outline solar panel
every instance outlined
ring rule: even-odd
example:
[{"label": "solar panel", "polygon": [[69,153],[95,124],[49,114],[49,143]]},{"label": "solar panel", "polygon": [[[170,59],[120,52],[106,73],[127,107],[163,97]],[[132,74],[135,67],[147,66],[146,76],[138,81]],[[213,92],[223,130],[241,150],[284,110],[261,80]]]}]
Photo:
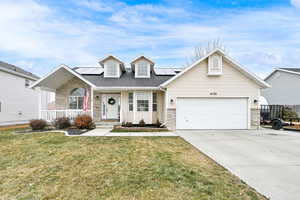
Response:
[{"label": "solar panel", "polygon": [[175,75],[181,71],[183,69],[181,68],[155,68],[154,70],[156,75]]},{"label": "solar panel", "polygon": [[74,69],[77,73],[82,74],[88,74],[99,75],[103,73],[103,68],[101,67],[79,67],[81,68],[76,68]]}]

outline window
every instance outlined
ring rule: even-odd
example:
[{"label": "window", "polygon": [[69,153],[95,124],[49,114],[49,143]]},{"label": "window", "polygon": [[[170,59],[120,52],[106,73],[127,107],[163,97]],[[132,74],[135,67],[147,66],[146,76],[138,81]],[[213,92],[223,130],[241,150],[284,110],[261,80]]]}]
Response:
[{"label": "window", "polygon": [[25,79],[25,86],[26,88],[30,86],[30,81],[27,79]]},{"label": "window", "polygon": [[117,77],[118,75],[118,65],[115,61],[109,60],[111,61],[107,61],[105,68],[106,66],[106,76],[109,77]]},{"label": "window", "polygon": [[210,57],[209,58],[209,68],[208,73],[212,75],[220,75],[222,72],[222,57],[218,55],[214,55]]},{"label": "window", "polygon": [[76,88],[72,90],[69,97],[69,109],[83,109],[83,103],[86,90],[83,88]]},{"label": "window", "polygon": [[137,75],[135,76],[140,77],[147,77],[149,76],[149,72],[148,67],[149,67],[147,62],[145,61],[141,61],[137,63],[136,66],[137,66],[136,71]]},{"label": "window", "polygon": [[153,97],[152,101],[153,99],[153,103],[152,107],[154,112],[158,111],[157,110],[157,93],[153,93],[152,95]]},{"label": "window", "polygon": [[137,93],[136,98],[137,96],[137,111],[149,111],[149,94],[147,93]]},{"label": "window", "polygon": [[129,111],[133,111],[133,93],[129,93],[128,99],[129,107]]}]

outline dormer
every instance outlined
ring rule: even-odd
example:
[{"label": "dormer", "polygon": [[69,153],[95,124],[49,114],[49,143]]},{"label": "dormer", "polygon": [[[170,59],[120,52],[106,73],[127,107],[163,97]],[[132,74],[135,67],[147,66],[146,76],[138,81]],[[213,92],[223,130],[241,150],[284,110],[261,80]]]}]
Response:
[{"label": "dormer", "polygon": [[223,63],[222,62],[222,56],[216,53],[214,54],[209,56],[208,59],[208,75],[211,76],[218,76],[222,74]]},{"label": "dormer", "polygon": [[151,60],[148,58],[144,56],[140,56],[136,58],[131,62],[132,71],[134,72],[135,76],[135,78],[150,78],[152,73],[153,69],[155,63]]},{"label": "dormer", "polygon": [[125,66],[123,62],[118,58],[115,56],[110,55],[99,61],[99,63],[104,69],[104,78],[119,78],[125,70]]}]

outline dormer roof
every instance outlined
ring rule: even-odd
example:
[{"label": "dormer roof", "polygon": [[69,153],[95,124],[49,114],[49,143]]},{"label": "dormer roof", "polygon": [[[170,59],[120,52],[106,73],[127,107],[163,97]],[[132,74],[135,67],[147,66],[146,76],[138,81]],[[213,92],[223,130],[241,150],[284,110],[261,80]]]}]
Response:
[{"label": "dormer roof", "polygon": [[134,59],[133,60],[130,64],[132,65],[133,64],[139,60],[142,59],[144,59],[151,63],[153,66],[155,64],[154,61],[153,61],[149,58],[143,55],[139,55],[141,56],[138,56]]},{"label": "dormer roof", "polygon": [[122,71],[125,71],[125,65],[123,61],[117,57],[113,55],[107,55],[107,56],[99,60],[99,63],[103,68],[104,66],[105,61],[109,59],[113,59],[120,63],[120,68],[121,66]]}]

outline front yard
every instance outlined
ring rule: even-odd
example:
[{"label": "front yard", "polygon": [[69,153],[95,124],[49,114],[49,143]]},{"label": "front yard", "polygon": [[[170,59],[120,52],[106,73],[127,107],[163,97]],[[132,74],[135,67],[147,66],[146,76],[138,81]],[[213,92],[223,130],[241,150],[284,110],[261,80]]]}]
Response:
[{"label": "front yard", "polygon": [[195,149],[179,137],[67,137],[60,133],[37,133],[21,135],[15,135],[8,131],[1,131],[0,136],[0,199],[20,199],[24,200],[47,199],[120,199],[124,200],[129,199],[198,199],[209,200],[226,199],[230,200],[239,199],[248,200],[253,199],[266,199],[226,170]]}]

